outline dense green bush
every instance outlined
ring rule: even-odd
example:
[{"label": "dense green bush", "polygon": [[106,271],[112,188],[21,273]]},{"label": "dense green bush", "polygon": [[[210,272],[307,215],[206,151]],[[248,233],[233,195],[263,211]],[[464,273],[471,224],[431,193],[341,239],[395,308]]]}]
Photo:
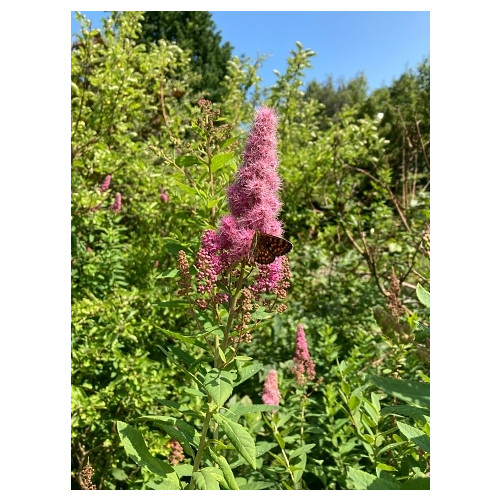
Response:
[{"label": "dense green bush", "polygon": [[[141,28],[141,12],[113,13],[101,31],[91,30],[82,17],[83,30],[72,50],[72,488],[86,488],[85,467],[89,461],[94,471],[92,480],[98,489],[156,489],[169,486],[154,472],[133,462],[120,441],[117,422],[125,422],[142,435],[152,456],[166,464],[173,451],[172,438],[180,441],[179,424],[201,430],[203,401],[178,361],[166,360],[163,351],[187,350],[180,335],[194,335],[196,323],[178,294],[176,267],[178,253],[182,248],[193,265],[203,231],[216,228],[220,217],[228,213],[226,189],[234,179],[256,103],[262,102],[275,109],[280,119],[278,127],[282,212],[286,238],[295,246],[290,254],[291,280],[286,311],[263,323],[239,352],[263,368],[239,384],[224,407],[239,409],[239,423],[260,443],[254,469],[229,448],[223,452],[238,478],[240,489],[425,489],[429,487],[429,223],[429,64],[425,60],[416,72],[409,71],[392,85],[326,114],[324,105],[301,87],[314,53],[298,44],[274,86],[260,92],[256,71],[261,61],[232,59],[222,83],[224,101],[216,105],[198,99],[190,82],[199,82],[192,72],[188,55],[175,45],[161,41],[148,47],[136,42]],[[305,386],[298,385],[292,373],[297,324],[304,324],[310,353],[316,365],[316,379]],[[277,369],[282,402],[277,413],[241,410],[261,403],[262,385],[269,369]],[[201,368],[206,352],[194,343],[188,346],[192,365]],[[183,475],[192,461],[183,442],[185,459],[179,466]],[[225,468],[219,457],[206,456],[213,469]],[[175,414],[176,426],[159,421]],[[155,426],[138,417],[157,416]],[[212,487],[230,486],[216,480]]]}]

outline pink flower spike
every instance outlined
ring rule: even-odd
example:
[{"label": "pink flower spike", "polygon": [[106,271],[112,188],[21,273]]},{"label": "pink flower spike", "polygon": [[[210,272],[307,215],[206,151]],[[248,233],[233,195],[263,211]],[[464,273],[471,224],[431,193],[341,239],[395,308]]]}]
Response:
[{"label": "pink flower spike", "polygon": [[300,323],[297,327],[296,348],[295,357],[293,358],[295,365],[291,369],[292,373],[294,374],[299,385],[305,385],[306,379],[310,381],[314,380],[316,376],[315,369],[315,365],[309,354],[304,328]]},{"label": "pink flower spike", "polygon": [[102,192],[106,191],[109,188],[111,179],[111,175],[109,173],[105,178],[105,179],[102,184],[100,188]]},{"label": "pink flower spike", "polygon": [[236,218],[242,228],[254,230],[278,236],[282,236],[282,228],[276,218],[281,206],[278,194],[281,182],[277,172],[278,163],[277,144],[277,130],[278,118],[274,110],[262,106],[255,114],[253,127],[248,137],[244,153],[243,164],[238,170],[236,180],[228,189],[227,193],[228,201],[232,216]]},{"label": "pink flower spike", "polygon": [[121,210],[121,206],[122,202],[121,197],[121,193],[116,193],[116,194],[114,203],[111,208],[114,212],[119,213]]},{"label": "pink flower spike", "polygon": [[264,404],[273,405],[279,405],[280,399],[280,395],[278,387],[278,375],[276,370],[270,370],[266,379],[263,390],[262,395],[262,400]]}]

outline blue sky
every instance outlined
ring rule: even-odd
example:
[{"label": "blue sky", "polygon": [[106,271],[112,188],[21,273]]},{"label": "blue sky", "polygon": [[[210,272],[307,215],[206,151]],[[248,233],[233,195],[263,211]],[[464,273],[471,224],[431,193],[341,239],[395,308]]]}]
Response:
[{"label": "blue sky", "polygon": [[[269,55],[260,72],[264,87],[272,85],[276,79],[274,68],[283,73],[286,68],[286,61],[297,40],[306,48],[314,50],[317,54],[312,59],[313,68],[306,72],[305,82],[315,79],[322,83],[330,74],[336,82],[340,76],[346,80],[354,77],[360,72],[364,72],[371,90],[390,84],[408,68],[413,68],[430,54],[430,13],[426,11],[411,12],[407,11],[354,12],[344,11],[303,12],[271,11],[235,12],[217,11],[211,13],[224,42],[228,41],[234,48],[233,53],[239,56],[243,54],[253,58],[260,54]],[[93,26],[98,27],[100,18],[108,14],[104,12],[84,12],[93,22]],[[72,34],[79,31],[79,25],[72,14]]]}]

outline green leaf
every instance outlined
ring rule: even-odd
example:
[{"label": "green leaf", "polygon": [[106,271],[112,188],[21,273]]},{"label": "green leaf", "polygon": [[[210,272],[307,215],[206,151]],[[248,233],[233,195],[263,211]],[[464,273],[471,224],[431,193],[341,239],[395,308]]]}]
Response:
[{"label": "green leaf", "polygon": [[420,477],[414,477],[407,480],[402,484],[402,489],[407,490],[430,490],[430,477],[424,477],[418,476]]},{"label": "green leaf", "polygon": [[222,407],[227,400],[231,396],[233,389],[233,382],[235,377],[234,373],[213,368],[206,375],[203,383],[208,393],[212,398],[218,407]]},{"label": "green leaf", "polygon": [[430,293],[426,290],[419,284],[417,284],[416,292],[418,298],[423,305],[429,308],[430,308]]},{"label": "green leaf", "polygon": [[219,483],[216,476],[211,472],[206,469],[208,468],[205,468],[196,472],[192,475],[195,487],[199,490],[220,490]]},{"label": "green leaf", "polygon": [[196,345],[199,347],[205,348],[206,346],[195,337],[185,336],[179,333],[164,329],[160,327],[156,327],[157,329],[171,338],[178,340],[183,343],[185,344],[192,345]]},{"label": "green leaf", "polygon": [[397,422],[397,426],[406,438],[414,443],[424,451],[426,452],[430,452],[430,440],[429,436],[419,429],[416,428],[402,422]]},{"label": "green leaf", "polygon": [[[277,446],[277,443],[273,442],[267,442],[261,441],[256,443],[255,447],[256,449],[256,457],[258,458]],[[231,468],[233,469],[241,465],[246,464],[246,461],[240,457],[234,462],[230,463]]]},{"label": "green leaf", "polygon": [[388,394],[421,407],[430,408],[430,384],[407,380],[399,380],[371,375],[369,377],[372,383]]},{"label": "green leaf", "polygon": [[384,407],[381,411],[381,415],[392,414],[407,416],[413,418],[420,418],[424,416],[429,416],[430,413],[428,409],[407,405],[397,405],[393,406]]},{"label": "green leaf", "polygon": [[379,414],[377,410],[374,405],[367,401],[365,401],[363,405],[365,410],[366,410],[374,424],[375,426],[378,421],[379,419]]},{"label": "green leaf", "polygon": [[397,471],[397,469],[393,467],[383,463],[378,462],[380,463],[377,463],[376,468],[380,469],[381,470],[388,471],[390,472]]},{"label": "green leaf", "polygon": [[240,489],[247,490],[264,490],[264,489],[273,487],[274,490],[275,488],[276,484],[271,482],[265,481],[255,481],[247,482],[245,478],[237,478],[238,484],[240,487]]},{"label": "green leaf", "polygon": [[158,345],[156,346],[164,353],[166,357],[170,360],[181,370],[189,377],[196,382],[196,383],[199,387],[204,389],[204,387],[202,383],[197,379],[197,377],[188,370],[180,363],[169,353],[162,347],[162,346]]},{"label": "green leaf", "polygon": [[247,430],[240,424],[231,421],[219,414],[214,414],[213,417],[220,427],[226,434],[231,443],[239,453],[247,462],[251,466],[256,470],[256,452],[254,440]]},{"label": "green leaf", "polygon": [[279,406],[271,405],[260,404],[254,405],[244,405],[240,403],[236,403],[230,407],[224,415],[231,420],[235,421],[243,415],[250,413],[259,413],[265,411],[271,411],[279,409]]},{"label": "green leaf", "polygon": [[225,457],[216,453],[209,447],[209,452],[212,459],[214,461],[218,464],[227,483],[229,488],[232,490],[239,490],[239,488],[231,468],[228,463]]},{"label": "green leaf", "polygon": [[348,477],[353,481],[355,490],[397,490],[402,488],[398,483],[383,479],[376,476],[354,468],[352,467],[348,467]]},{"label": "green leaf", "polygon": [[193,466],[188,464],[179,464],[181,465],[173,466],[173,468],[179,478],[186,476],[190,477],[191,475],[192,477]]},{"label": "green leaf", "polygon": [[165,247],[168,253],[172,254],[177,256],[179,250],[184,250],[187,254],[191,254],[191,252],[190,248],[178,242],[177,240],[173,239],[167,239],[165,242]]},{"label": "green leaf", "polygon": [[154,490],[176,490],[180,489],[180,484],[176,487],[170,487],[174,484],[171,480],[167,479],[160,479],[154,478],[156,479],[151,479],[145,484],[146,488],[148,488]]},{"label": "green leaf", "polygon": [[167,416],[157,415],[153,415],[151,416],[138,417],[142,420],[146,420],[154,422],[156,424],[162,429],[171,437],[179,442],[187,453],[193,457],[196,455],[192,447],[196,448],[199,444],[199,439],[195,438],[196,434],[196,429],[182,420]]},{"label": "green leaf", "polygon": [[112,476],[118,481],[125,481],[129,478],[128,477],[124,470],[119,468],[115,468],[111,470],[111,472]]},{"label": "green leaf", "polygon": [[307,454],[316,444],[312,443],[314,444],[308,444],[294,450],[288,454],[289,461],[295,457],[298,456],[303,453]]},{"label": "green leaf", "polygon": [[250,365],[244,364],[237,360],[236,364],[238,375],[237,379],[234,383],[234,387],[240,384],[254,375],[263,367],[262,363],[258,362],[254,362]]},{"label": "green leaf", "polygon": [[177,277],[179,273],[178,269],[174,269],[167,271],[163,272],[156,276],[156,279],[165,278],[172,278]]},{"label": "green leaf", "polygon": [[179,489],[180,487],[178,478],[173,468],[165,462],[154,457],[149,451],[140,431],[129,425],[118,420],[117,427],[120,439],[128,456],[136,463],[150,472],[158,475],[167,479],[169,483],[177,487],[169,489]]},{"label": "green leaf", "polygon": [[258,310],[252,313],[251,314],[253,319],[263,320],[267,320],[273,318],[273,314],[268,312],[266,308],[267,307],[260,306]]},{"label": "green leaf", "polygon": [[183,155],[185,156],[178,157],[175,162],[178,166],[182,167],[186,167],[202,163],[199,158],[193,155]]},{"label": "green leaf", "polygon": [[181,182],[176,179],[173,179],[174,183],[183,191],[187,193],[192,195],[197,194],[197,190]]},{"label": "green leaf", "polygon": [[161,301],[153,302],[152,305],[156,307],[162,307],[172,309],[186,309],[190,307],[188,302],[185,300],[171,300],[169,301]]},{"label": "green leaf", "polygon": [[217,171],[229,162],[234,156],[234,151],[232,152],[225,153],[219,154],[217,155],[212,158],[211,169],[213,173],[217,172]]}]

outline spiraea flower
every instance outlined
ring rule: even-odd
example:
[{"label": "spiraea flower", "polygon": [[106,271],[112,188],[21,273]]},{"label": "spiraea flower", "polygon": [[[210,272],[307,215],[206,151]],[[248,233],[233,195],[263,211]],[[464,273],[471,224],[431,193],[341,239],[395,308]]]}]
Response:
[{"label": "spiraea flower", "polygon": [[169,200],[169,196],[167,192],[166,192],[164,187],[161,188],[160,196],[160,200],[165,203],[167,203]]},{"label": "spiraea flower", "polygon": [[121,211],[122,201],[121,193],[117,192],[119,193],[116,193],[115,200],[112,206],[111,205],[111,210],[117,213],[118,213]]},{"label": "spiraea flower", "polygon": [[316,375],[315,370],[315,365],[309,354],[307,342],[304,329],[302,325],[298,323],[297,329],[296,346],[295,357],[293,358],[294,364],[291,368],[292,373],[294,374],[299,385],[304,385],[307,380],[311,381],[315,379]]},{"label": "spiraea flower", "polygon": [[280,393],[278,387],[278,375],[276,370],[270,370],[265,381],[263,390],[262,395],[262,400],[264,404],[273,405],[279,405],[280,399]]},{"label": "spiraea flower", "polygon": [[111,180],[111,176],[112,175],[108,174],[100,187],[100,190],[103,192],[107,190],[109,188]]},{"label": "spiraea flower", "polygon": [[175,466],[184,460],[185,457],[183,453],[183,448],[181,444],[177,441],[172,438],[167,444],[171,451],[168,459],[170,463]]},{"label": "spiraea flower", "polygon": [[[282,205],[278,195],[281,183],[277,170],[278,162],[276,133],[278,120],[276,113],[270,108],[262,107],[255,114],[254,124],[247,141],[243,157],[243,162],[237,173],[235,182],[229,186],[226,194],[231,214],[221,218],[217,234],[217,243],[212,251],[219,254],[222,265],[221,271],[248,257],[255,231],[281,237],[283,232],[281,221],[276,218]],[[258,287],[264,291],[273,291],[279,281],[280,259],[276,259],[271,265],[258,267],[265,269],[258,279],[262,284]]]},{"label": "spiraea flower", "polygon": [[[196,290],[199,295],[194,302],[197,308],[204,310],[211,306],[215,311],[218,304],[229,301],[229,296],[219,290],[234,291],[238,297],[237,301],[232,303],[233,312],[231,319],[234,320],[229,341],[237,344],[251,341],[251,305],[256,305],[258,301],[270,311],[275,308],[281,312],[286,308],[274,299],[261,298],[261,294],[274,294],[277,299],[284,299],[289,285],[290,274],[287,258],[279,256],[268,264],[258,263],[257,273],[252,273],[251,284],[245,284],[238,279],[243,271],[238,264],[249,262],[252,242],[256,233],[280,237],[283,231],[281,221],[277,218],[281,205],[279,197],[280,179],[277,172],[278,163],[277,146],[277,116],[273,109],[263,107],[256,112],[254,124],[249,134],[244,153],[242,165],[238,169],[234,183],[229,186],[227,193],[230,214],[223,216],[220,220],[216,230],[208,230],[203,234],[200,248],[196,256],[197,282]],[[246,293],[239,295],[241,287],[246,288]]]}]

